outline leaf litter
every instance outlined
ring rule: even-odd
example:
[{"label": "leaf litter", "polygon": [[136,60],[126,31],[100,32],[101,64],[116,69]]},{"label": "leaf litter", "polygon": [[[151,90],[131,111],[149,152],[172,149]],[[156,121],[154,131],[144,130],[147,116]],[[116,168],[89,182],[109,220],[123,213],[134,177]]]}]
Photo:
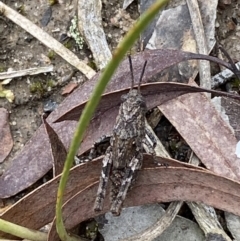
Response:
[{"label": "leaf litter", "polygon": [[[124,206],[139,206],[145,204],[160,202],[168,202],[178,200],[199,201],[215,207],[219,209],[234,212],[239,215],[239,211],[238,207],[240,199],[239,193],[237,190],[239,187],[239,183],[214,174],[206,171],[201,171],[197,169],[189,169],[173,167],[166,168],[162,167],[142,169],[140,172],[139,178],[131,191],[127,197]],[[79,223],[96,215],[93,210],[92,207],[97,189],[98,182],[91,184],[71,198],[63,207],[64,222],[67,229],[70,229]],[[59,240],[56,230],[56,226],[53,222],[52,228],[49,234],[48,240],[55,241]],[[101,213],[105,213],[110,208],[110,203],[106,203]]]},{"label": "leaf litter", "polygon": [[237,180],[240,180],[240,170],[239,163],[240,159],[235,154],[235,150],[237,141],[231,130],[205,95],[201,93],[198,93],[193,95],[189,94],[182,96],[163,104],[158,107],[160,110],[168,119],[178,131],[201,161],[205,166],[216,174]]},{"label": "leaf litter", "polygon": [[[148,182],[151,182],[154,187],[160,186],[158,201],[165,201],[176,200],[180,198],[185,198],[181,193],[186,196],[186,200],[196,200],[200,201],[205,200],[205,195],[210,199],[214,206],[223,209],[231,210],[235,208],[237,204],[236,197],[240,198],[236,189],[240,184],[231,180],[213,174],[202,168],[197,167],[171,159],[165,158],[157,157],[157,161],[168,164],[169,168],[162,167],[157,169],[154,163],[153,164],[151,155],[144,155],[144,170],[148,170],[151,172],[146,175],[141,173],[139,179],[128,197],[131,204],[126,201],[126,206],[134,206],[139,204],[136,198],[140,196],[131,193],[145,193],[141,191],[141,185],[144,185],[144,191],[148,190],[147,195],[143,195],[142,203],[148,198],[150,190],[152,198],[155,192],[151,189]],[[30,228],[37,229],[52,221],[55,215],[55,205],[57,188],[60,176],[58,176],[38,188],[19,201],[2,215],[2,218]],[[70,206],[77,212],[82,212],[77,214],[68,220],[71,224],[66,223],[68,228],[76,222],[87,219],[90,216],[85,216],[84,212],[90,212],[94,215],[90,206],[84,206],[79,197],[80,196],[88,202],[93,201],[95,196],[95,191],[91,192],[92,197],[87,197],[80,193],[78,197],[73,196],[88,186],[98,182],[102,158],[98,158],[96,161],[92,161],[85,164],[72,168],[69,178],[64,198],[64,203],[71,198]],[[25,213],[24,218],[21,214],[23,204],[25,209]],[[207,193],[202,193],[202,189],[206,185]],[[196,170],[196,173],[188,174],[189,170]],[[148,203],[156,202],[156,196],[151,201],[145,202]],[[231,205],[227,206],[229,199],[233,198]],[[173,200],[173,187],[175,195],[180,195]],[[1,233],[1,237],[9,238],[9,236]],[[140,185],[140,189],[135,192],[134,189]],[[226,192],[228,195],[227,197],[223,196],[222,192]],[[42,198],[43,194],[46,197],[43,203]],[[106,201],[105,212],[109,204]],[[222,197],[219,201],[217,194]],[[77,202],[72,206],[72,201]],[[214,191],[215,195],[209,195]],[[189,192],[193,194],[190,197]]]},{"label": "leaf litter", "polygon": [[[38,219],[37,224],[34,224],[33,219],[34,221],[34,217],[29,218],[27,214],[28,220],[25,221],[28,222],[31,220],[30,224],[28,223],[23,223],[22,217],[20,221],[22,223],[20,224],[29,227],[28,225],[38,225],[40,226],[34,227],[36,226],[30,228],[38,228],[49,222],[53,218],[55,209],[54,209],[57,185],[58,181],[53,188],[52,186],[47,193],[51,193],[55,194],[52,197],[48,196],[46,202],[44,203],[44,207],[47,211],[48,209],[48,214],[44,213],[44,210],[40,212],[44,216],[43,221],[43,223],[38,222],[42,219],[39,216],[39,212],[41,210],[36,210],[36,208],[35,204],[33,208],[34,208],[36,217],[35,218],[37,221]],[[22,205],[21,201],[22,201],[26,204],[28,200],[26,199],[29,198],[34,198],[37,196],[38,200],[40,195],[38,194],[41,189],[45,192],[47,191],[47,184],[46,184],[41,187],[40,188],[35,190],[32,194],[30,194],[23,199],[18,203],[17,203],[8,211],[4,214],[3,213],[3,218],[9,218],[11,212],[14,212],[16,214],[16,209],[23,206]],[[85,180],[82,175],[78,175],[80,179],[81,176],[81,181],[77,180],[76,176],[75,179],[74,183],[71,183],[71,181],[69,181],[69,185],[71,185],[75,190],[71,192],[69,196],[67,195],[65,196],[66,200],[75,195],[77,192],[76,187],[78,190],[78,184],[75,184],[79,182],[83,185],[84,189],[87,186],[83,184],[82,180]],[[190,89],[194,89],[196,90],[198,89],[194,87],[181,84],[171,83],[162,83],[164,87],[164,85],[169,88],[169,84],[171,87],[171,91],[175,90],[171,86],[175,86],[176,89],[179,90],[179,86],[184,86],[183,90],[185,91]],[[151,92],[152,90],[155,94],[156,89],[156,85],[161,85],[158,83],[153,83],[155,84],[150,84],[143,86],[143,91],[144,93],[146,87],[146,93],[151,93]],[[91,167],[90,170],[94,169],[96,173],[95,175],[89,172],[89,171],[85,174],[90,176],[89,177],[93,178],[89,184],[90,185],[92,181],[92,183],[97,181],[98,179],[99,172],[99,168],[95,168]],[[119,96],[114,93],[110,94],[108,94],[113,96],[113,100],[115,98],[119,99]],[[165,94],[163,98],[171,99],[172,97]],[[31,201],[30,203],[29,210],[31,210],[31,205],[36,202]],[[83,165],[93,165],[91,161],[90,163]],[[13,215],[17,217],[16,218],[21,216],[22,215]],[[214,203],[215,206],[219,207],[218,204]],[[175,97],[177,93],[177,91],[176,90],[174,95]],[[42,207],[39,203],[37,207]],[[53,210],[50,214],[49,210],[51,209]],[[14,222],[18,223],[18,221],[14,219]],[[157,105],[157,103],[160,100],[155,100]],[[10,220],[13,220],[14,217],[11,217]],[[50,184],[51,182],[56,179],[50,180]],[[204,199],[201,199],[197,201],[201,201]],[[149,96],[153,96],[154,95],[150,94]],[[172,163],[170,166],[174,166]],[[221,190],[219,186],[218,190]],[[72,172],[70,176],[74,175],[72,174]],[[197,191],[200,192],[200,189]],[[223,210],[226,207],[224,206]],[[160,94],[158,97],[161,96]],[[122,93],[121,90],[120,93]],[[111,129],[110,126],[109,129]],[[47,205],[48,207],[45,206]]]},{"label": "leaf litter", "polygon": [[[216,41],[215,36],[216,17],[218,1],[197,1],[182,1],[181,2],[171,1],[169,5],[173,5],[168,10],[164,10],[159,19],[155,28],[155,32],[149,42],[150,43],[161,48],[167,48],[180,49],[186,51],[202,53],[208,54],[212,51]],[[180,79],[183,75],[187,79],[190,77],[195,78],[197,72],[199,71],[199,80],[201,86],[210,86],[210,74],[209,63],[200,60],[198,64],[196,61],[187,61],[179,64],[174,70],[175,72],[168,77],[168,81],[172,81],[172,77],[176,75],[176,79]],[[208,223],[207,233],[210,233],[214,235],[219,232],[214,227],[214,225],[210,225],[209,220],[203,218],[211,215],[197,203],[191,203],[195,205],[192,212],[199,225],[206,235],[204,228],[205,223]],[[229,240],[230,238],[225,234],[223,235]],[[202,218],[199,220],[199,214]],[[219,78],[217,78],[217,82],[219,82]],[[180,78],[178,77],[180,73]],[[212,227],[210,231],[210,226]],[[222,230],[218,230],[222,232]]]},{"label": "leaf litter", "polygon": [[[40,126],[28,143],[25,145],[20,153],[14,157],[8,168],[0,178],[0,198],[6,198],[17,193],[33,184],[49,171],[52,167],[51,155],[49,143],[47,136],[43,129],[43,126]],[[226,62],[210,56],[201,55],[174,50],[168,50],[151,50],[136,54],[132,58],[134,69],[134,73],[137,79],[139,77],[143,63],[147,58],[148,64],[145,74],[148,78],[143,78],[143,82],[145,83],[163,70],[179,62],[195,58],[199,59],[203,58],[215,61],[231,69],[231,66]],[[68,148],[76,126],[76,121],[65,121],[61,123],[56,123],[52,124],[52,122],[59,118],[69,110],[87,101],[99,77],[99,73],[97,75],[77,89],[62,102],[55,111],[50,114],[47,120],[59,136],[65,147]],[[117,90],[124,89],[129,87],[129,70],[128,61],[124,60],[119,67],[114,76],[109,84],[105,93],[110,93]],[[108,129],[110,133],[110,123],[114,123],[117,114],[115,107],[115,111],[108,115],[109,127]],[[80,152],[84,152],[88,150],[96,139],[93,139],[94,136],[88,136],[90,140]],[[119,104],[120,100],[114,93],[110,102]],[[98,138],[103,136],[98,133],[94,133]],[[29,172],[24,172],[25,168],[27,168]],[[150,102],[147,99],[148,106]],[[83,142],[82,149],[85,144]]]}]

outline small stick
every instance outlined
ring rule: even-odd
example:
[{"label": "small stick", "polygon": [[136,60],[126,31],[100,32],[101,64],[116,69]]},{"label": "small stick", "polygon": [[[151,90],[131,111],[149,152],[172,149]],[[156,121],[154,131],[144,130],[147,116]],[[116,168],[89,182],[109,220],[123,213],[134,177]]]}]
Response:
[{"label": "small stick", "polygon": [[22,70],[12,71],[4,72],[0,73],[0,80],[16,78],[16,77],[20,77],[28,75],[36,75],[42,73],[52,72],[53,70],[53,65],[50,65],[50,66],[34,68],[31,68]]},{"label": "small stick", "polygon": [[[189,11],[191,18],[193,28],[198,49],[198,53],[204,54],[208,55],[208,48],[205,34],[204,32],[202,20],[197,0],[187,0],[187,3]],[[210,63],[207,61],[200,60],[202,61],[199,61],[199,68],[200,82],[200,86],[204,88],[211,89],[211,85],[210,78],[211,80],[210,67]],[[209,96],[210,98],[210,94],[208,94]]]}]

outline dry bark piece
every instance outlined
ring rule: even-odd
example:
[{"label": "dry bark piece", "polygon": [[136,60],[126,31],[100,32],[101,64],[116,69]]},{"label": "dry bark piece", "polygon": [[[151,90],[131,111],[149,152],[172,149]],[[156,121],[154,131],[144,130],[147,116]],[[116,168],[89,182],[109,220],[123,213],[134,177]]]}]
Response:
[{"label": "dry bark piece", "polygon": [[[42,227],[46,224],[51,222],[55,215],[56,194],[57,190],[59,184],[60,176],[58,176],[53,179],[39,187],[16,203],[10,208],[0,216],[5,220],[10,221],[17,224],[34,229],[38,229]],[[65,202],[81,190],[92,183],[98,181],[102,163],[102,157],[96,159],[83,165],[77,166],[71,169],[70,175],[68,181],[67,186],[64,193],[64,202]],[[173,159],[169,159],[157,157],[157,161],[161,163],[165,163],[170,166],[175,167],[190,168],[201,170],[203,171],[204,169],[195,167],[191,165],[177,161]],[[148,155],[144,155],[143,168],[155,167],[157,165],[152,161],[152,156]],[[0,233],[0,237],[11,237],[6,234]],[[23,209],[24,205],[24,216],[22,215]],[[46,197],[45,198],[43,203],[42,197]],[[95,192],[94,198],[96,194]]]},{"label": "dry bark piece", "polygon": [[195,202],[187,202],[187,203],[191,210],[196,220],[201,228],[204,232],[205,236],[207,237],[210,235],[216,235],[214,236],[221,235],[222,237],[221,241],[232,241],[227,235],[221,226],[221,225],[218,220],[215,211],[212,207],[208,206],[203,203]]},{"label": "dry bark piece", "polygon": [[[199,201],[215,207],[219,209],[229,211],[239,215],[240,213],[239,207],[240,196],[238,190],[240,186],[240,183],[234,181],[223,177],[218,176],[212,173],[193,169],[189,169],[172,167],[166,168],[162,167],[158,168],[150,168],[141,170],[138,180],[127,197],[124,206],[127,207],[159,202],[167,202],[179,200],[195,201],[195,202]],[[74,226],[83,221],[93,217],[96,215],[92,208],[97,189],[98,181],[78,193],[63,205],[63,216],[65,227],[69,229]],[[47,240],[55,241],[59,240],[56,230],[56,226],[54,221]],[[103,208],[102,214],[109,210],[110,204],[109,201]]]},{"label": "dry bark piece", "polygon": [[[13,159],[4,173],[0,178],[0,198],[6,198],[19,192],[31,185],[49,171],[52,167],[50,146],[49,145],[48,139],[43,127],[42,125],[35,133],[29,142],[24,147],[22,151]],[[132,57],[135,79],[139,79],[143,64],[148,59],[148,64],[145,73],[146,78],[142,80],[147,83],[147,79],[149,79],[168,67],[177,63],[183,61],[193,58],[204,58],[214,60],[225,65],[227,67],[231,67],[226,63],[213,57],[183,52],[175,50],[161,49],[163,50],[146,51],[139,53]],[[65,147],[68,148],[76,126],[76,121],[65,121],[61,123],[52,124],[52,122],[60,117],[70,109],[87,101],[99,77],[99,73],[96,76],[77,89],[60,104],[57,109],[50,114],[47,120],[58,134]],[[125,59],[119,67],[109,84],[105,93],[114,91],[126,88],[130,86],[129,75],[129,63]],[[102,128],[97,128],[96,133],[90,133],[90,135],[82,145],[80,152],[84,152],[91,147],[93,142],[106,133],[98,132]],[[98,123],[100,127],[105,125],[104,130],[111,131],[116,115],[116,105],[112,113],[108,113],[108,119],[105,118],[103,122],[99,122],[101,119],[95,121],[97,127]],[[114,96],[113,102],[119,103],[119,98],[117,101]]]},{"label": "dry bark piece", "polygon": [[43,119],[44,126],[50,142],[52,158],[53,162],[53,175],[54,177],[58,175],[62,172],[67,155],[67,151],[66,151],[65,147],[52,127],[48,124],[45,118],[43,116],[42,121]]},{"label": "dry bark piece", "polygon": [[[214,89],[224,84],[231,79],[234,75],[234,73],[228,69],[224,69],[224,70],[212,77],[211,84],[211,88],[215,88]],[[238,62],[235,64],[236,68],[240,69],[240,62]]]},{"label": "dry bark piece", "polygon": [[112,55],[107,43],[105,34],[102,25],[102,19],[101,14],[102,4],[101,0],[78,0],[78,26],[81,33],[84,37],[88,45],[92,52],[94,58],[99,69],[103,69],[106,65],[111,59]]},{"label": "dry bark piece", "polygon": [[8,113],[6,109],[2,108],[0,108],[0,163],[2,163],[8,155],[10,152],[13,146],[13,141],[12,139],[10,127],[8,121]]}]

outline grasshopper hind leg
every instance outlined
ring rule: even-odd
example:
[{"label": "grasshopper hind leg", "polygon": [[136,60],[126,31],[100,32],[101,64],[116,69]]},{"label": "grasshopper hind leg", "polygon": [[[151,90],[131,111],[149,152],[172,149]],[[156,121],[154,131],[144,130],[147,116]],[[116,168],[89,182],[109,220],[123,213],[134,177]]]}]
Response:
[{"label": "grasshopper hind leg", "polygon": [[141,166],[141,164],[140,160],[134,157],[131,161],[129,165],[130,166],[126,168],[125,173],[123,177],[119,191],[116,197],[111,206],[111,210],[112,214],[116,216],[120,215],[120,213],[123,201],[124,201],[127,193],[136,175],[135,175],[137,170],[139,170]]},{"label": "grasshopper hind leg", "polygon": [[97,195],[94,206],[94,211],[101,211],[103,206],[103,204],[106,194],[107,186],[112,165],[112,150],[111,146],[107,148],[106,154],[103,159],[103,164],[98,188]]}]

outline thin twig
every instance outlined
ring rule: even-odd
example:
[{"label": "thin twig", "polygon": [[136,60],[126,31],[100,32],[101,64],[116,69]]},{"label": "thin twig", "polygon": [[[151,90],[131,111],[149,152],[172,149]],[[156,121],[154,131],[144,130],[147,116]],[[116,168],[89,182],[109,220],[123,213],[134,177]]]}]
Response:
[{"label": "thin twig", "polygon": [[227,235],[221,226],[217,219],[216,213],[213,207],[209,206],[206,205],[202,203],[192,202],[187,202],[187,203],[193,214],[196,220],[203,231],[206,237],[208,237],[211,233],[212,237],[213,235],[217,236],[220,234],[222,238],[221,240],[224,241],[231,241],[230,237]]},{"label": "thin twig", "polygon": [[135,240],[142,241],[151,241],[158,237],[163,231],[167,229],[175,218],[181,207],[182,207],[183,201],[174,201],[176,202],[171,202],[169,206],[163,216],[161,216],[157,222],[149,228],[138,234],[129,238],[121,240],[122,241],[137,241]]},{"label": "thin twig", "polygon": [[[200,12],[197,0],[187,0],[188,7],[192,22],[192,24],[198,49],[198,53],[204,54],[208,55],[208,48],[206,38],[204,31]],[[209,89],[211,88],[211,84],[210,79],[211,79],[210,68],[210,63],[207,61],[201,60],[200,62],[199,60],[199,65],[200,85],[201,87]]]},{"label": "thin twig", "polygon": [[53,65],[49,65],[51,66],[41,67],[33,68],[21,70],[13,71],[4,72],[0,73],[0,80],[16,78],[16,77],[20,77],[28,75],[36,75],[42,73],[52,72],[53,70]]}]

